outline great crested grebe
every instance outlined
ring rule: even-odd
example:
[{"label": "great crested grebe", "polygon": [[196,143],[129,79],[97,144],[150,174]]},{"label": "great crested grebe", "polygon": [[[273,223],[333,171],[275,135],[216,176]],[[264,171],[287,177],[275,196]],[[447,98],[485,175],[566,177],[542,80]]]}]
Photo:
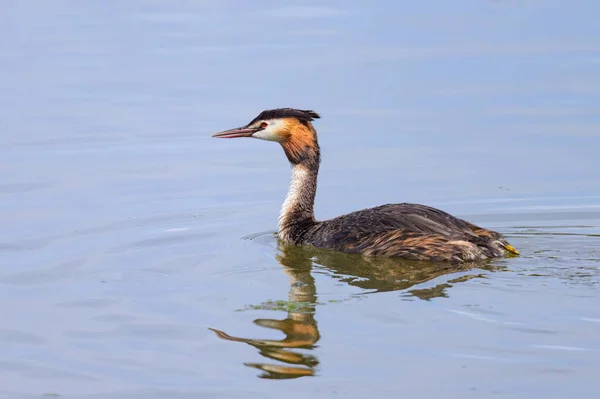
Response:
[{"label": "great crested grebe", "polygon": [[357,253],[369,256],[397,257],[417,260],[462,262],[480,260],[519,253],[500,233],[482,228],[437,209],[424,205],[407,203],[383,205],[350,213],[326,221],[317,221],[314,216],[314,205],[320,161],[320,150],[316,131],[311,121],[321,117],[313,111],[288,108],[280,108],[263,111],[247,125],[217,133],[212,137],[227,138],[250,137],[279,143],[292,166],[291,183],[279,217],[278,230],[279,239],[290,244],[307,245],[349,253]]}]

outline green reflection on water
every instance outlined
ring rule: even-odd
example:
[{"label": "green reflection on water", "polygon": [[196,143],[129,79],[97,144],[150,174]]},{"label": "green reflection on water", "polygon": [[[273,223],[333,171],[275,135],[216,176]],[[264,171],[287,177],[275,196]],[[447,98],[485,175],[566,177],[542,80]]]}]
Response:
[{"label": "green reflection on water", "polygon": [[285,379],[314,376],[320,361],[312,354],[300,353],[298,349],[311,350],[316,348],[320,335],[315,317],[317,306],[340,302],[338,300],[319,302],[314,278],[311,273],[315,269],[325,270],[334,278],[349,285],[361,288],[366,291],[361,295],[383,292],[406,290],[407,296],[424,300],[447,296],[446,290],[454,284],[467,281],[473,278],[486,278],[482,273],[463,275],[455,279],[427,288],[408,290],[414,286],[447,274],[473,270],[496,271],[500,268],[487,262],[460,264],[431,263],[389,258],[368,258],[360,255],[348,254],[308,247],[289,245],[279,242],[279,252],[275,257],[290,278],[290,288],[287,300],[270,300],[257,305],[247,305],[245,310],[270,310],[287,312],[287,317],[283,319],[257,319],[253,322],[262,327],[280,330],[286,337],[280,340],[243,338],[232,336],[220,330],[209,328],[221,339],[245,343],[255,347],[264,358],[286,363],[282,365],[267,363],[243,363],[247,366],[263,370],[259,377],[269,379]]}]

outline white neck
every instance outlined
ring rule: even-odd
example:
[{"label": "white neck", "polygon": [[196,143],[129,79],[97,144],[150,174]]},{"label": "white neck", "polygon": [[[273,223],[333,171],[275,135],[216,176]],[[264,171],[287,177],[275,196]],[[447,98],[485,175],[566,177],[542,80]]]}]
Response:
[{"label": "white neck", "polygon": [[281,210],[279,218],[279,237],[284,240],[288,240],[291,233],[289,230],[294,226],[295,222],[300,222],[308,220],[314,220],[314,201],[316,193],[316,172],[310,170],[303,165],[294,165],[292,169],[292,175],[288,193]]}]

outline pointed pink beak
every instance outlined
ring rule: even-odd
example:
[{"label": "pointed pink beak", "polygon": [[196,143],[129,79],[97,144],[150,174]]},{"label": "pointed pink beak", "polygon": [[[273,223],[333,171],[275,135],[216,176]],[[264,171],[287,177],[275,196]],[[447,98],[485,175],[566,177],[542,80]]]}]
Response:
[{"label": "pointed pink beak", "polygon": [[241,128],[236,128],[223,131],[212,135],[212,137],[221,138],[231,138],[250,137],[260,129],[256,128],[253,128],[239,127]]}]

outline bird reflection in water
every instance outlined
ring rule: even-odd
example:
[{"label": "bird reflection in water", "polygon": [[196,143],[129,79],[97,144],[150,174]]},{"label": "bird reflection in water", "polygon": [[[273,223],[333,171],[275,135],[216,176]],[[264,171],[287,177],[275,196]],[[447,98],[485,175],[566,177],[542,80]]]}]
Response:
[{"label": "bird reflection in water", "polygon": [[498,270],[498,266],[493,266],[486,262],[454,264],[445,264],[403,260],[396,258],[372,258],[309,247],[291,245],[280,242],[277,259],[290,279],[289,304],[296,304],[289,307],[286,319],[257,319],[253,322],[262,327],[279,330],[285,334],[285,338],[280,340],[244,338],[232,336],[220,330],[209,328],[221,339],[249,344],[258,349],[260,354],[266,358],[287,364],[285,365],[266,363],[243,363],[247,366],[264,371],[258,377],[270,379],[286,379],[313,376],[319,363],[315,356],[299,351],[315,349],[320,336],[315,316],[318,303],[315,282],[311,274],[313,268],[327,271],[333,278],[345,283],[365,290],[364,294],[402,290],[406,290],[406,297],[428,300],[437,297],[446,297],[446,289],[457,283],[484,276],[480,273],[468,274],[430,288],[409,290],[415,285],[429,281],[440,276],[452,273],[471,270]]}]

